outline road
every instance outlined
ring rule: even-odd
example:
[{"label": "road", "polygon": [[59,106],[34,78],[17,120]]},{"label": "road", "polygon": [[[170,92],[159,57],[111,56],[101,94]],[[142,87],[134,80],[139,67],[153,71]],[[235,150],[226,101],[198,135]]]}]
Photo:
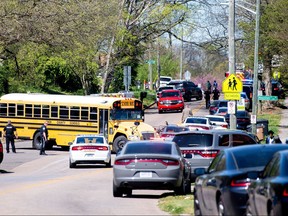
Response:
[{"label": "road", "polygon": [[[173,194],[172,191],[161,191],[145,190],[133,191],[133,197],[114,198],[112,194],[112,168],[107,168],[101,165],[96,165],[82,166],[75,169],[69,169],[69,152],[56,147],[51,150],[47,151],[48,156],[40,156],[38,151],[32,149],[31,141],[20,141],[16,143],[17,154],[11,153],[4,155],[4,160],[0,166],[0,201],[1,199],[0,212],[1,215],[103,215],[168,215],[167,213],[160,210],[157,206],[159,198]],[[164,125],[166,121],[170,123],[179,123],[181,117],[181,113],[172,113],[158,114],[157,109],[153,109],[146,110],[145,122],[154,126]],[[194,115],[206,114],[207,110],[199,109],[203,103],[198,101],[191,102],[195,108]]]}]

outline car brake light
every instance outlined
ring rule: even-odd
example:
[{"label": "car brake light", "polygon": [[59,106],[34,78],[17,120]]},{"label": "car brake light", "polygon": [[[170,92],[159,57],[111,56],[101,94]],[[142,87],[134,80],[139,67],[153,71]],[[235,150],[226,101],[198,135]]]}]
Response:
[{"label": "car brake light", "polygon": [[114,163],[114,165],[127,165],[131,163],[161,163],[166,166],[177,166],[179,165],[179,161],[175,160],[162,159],[146,158],[144,159],[124,159],[116,160]]},{"label": "car brake light", "polygon": [[277,91],[280,89],[276,87],[275,86],[274,90]]},{"label": "car brake light", "polygon": [[107,151],[108,149],[108,147],[106,146],[74,146],[73,148],[72,146],[72,151],[77,151],[88,150],[92,150]]},{"label": "car brake light", "polygon": [[119,159],[121,160],[116,160],[114,163],[114,165],[126,165],[130,164],[133,160],[134,159]]},{"label": "car brake light", "polygon": [[174,137],[176,135],[172,134],[161,134],[160,138],[169,137]]},{"label": "car brake light", "polygon": [[219,150],[182,150],[181,152],[184,154],[190,154],[188,153],[197,154],[205,158],[212,158],[216,157],[217,153],[218,155]]},{"label": "car brake light", "polygon": [[251,183],[249,178],[245,178],[247,179],[242,179],[232,180],[231,182],[231,186],[234,187],[248,187],[250,184]]},{"label": "car brake light", "polygon": [[283,196],[288,197],[288,188],[286,188],[285,190],[284,188],[283,195]]},{"label": "car brake light", "polygon": [[228,125],[226,124],[220,126],[223,126],[221,127],[228,128]]}]

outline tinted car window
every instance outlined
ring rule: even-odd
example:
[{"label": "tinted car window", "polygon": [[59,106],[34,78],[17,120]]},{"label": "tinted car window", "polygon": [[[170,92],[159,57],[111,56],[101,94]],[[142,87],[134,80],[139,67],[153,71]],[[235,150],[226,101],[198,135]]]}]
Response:
[{"label": "tinted car window", "polygon": [[280,158],[279,154],[278,154],[274,163],[271,169],[271,171],[269,175],[270,177],[274,177],[279,175],[280,173],[280,168],[279,170],[280,166]]},{"label": "tinted car window", "polygon": [[224,118],[220,118],[215,116],[216,117],[209,117],[210,121],[224,122],[226,120]]},{"label": "tinted car window", "polygon": [[208,173],[211,173],[215,171],[216,169],[216,167],[219,161],[220,161],[224,154],[223,152],[220,152],[212,161],[208,169]]},{"label": "tinted car window", "polygon": [[179,136],[175,136],[173,139],[174,142],[180,147],[207,147],[212,146],[213,140],[213,135],[209,134],[182,134]]},{"label": "tinted car window", "polygon": [[198,118],[200,119],[196,118],[187,118],[185,123],[191,123],[202,124],[206,124],[207,122],[207,120],[206,119],[202,119]]},{"label": "tinted car window", "polygon": [[224,135],[220,137],[219,140],[219,146],[229,146],[229,135]]},{"label": "tinted car window", "polygon": [[226,101],[223,101],[219,102],[219,107],[227,107],[228,102]]},{"label": "tinted car window", "polygon": [[171,148],[172,148],[171,144],[159,143],[135,143],[127,145],[124,154],[171,154]]},{"label": "tinted car window", "polygon": [[256,142],[249,136],[248,136],[241,134],[234,134],[233,133],[232,138],[233,136],[231,144],[233,146],[246,145],[251,144],[255,144]]},{"label": "tinted car window", "polygon": [[271,154],[275,153],[274,152],[267,150],[261,150],[264,151],[260,154],[257,154],[257,151],[259,151],[259,149],[255,150],[249,151],[250,152],[239,151],[235,151],[233,154],[236,161],[237,165],[239,169],[253,167],[261,167],[267,164],[269,160],[270,157],[271,159]]},{"label": "tinted car window", "polygon": [[223,156],[219,162],[216,167],[216,171],[221,171],[226,169],[226,158],[224,153]]},{"label": "tinted car window", "polygon": [[185,131],[189,131],[189,128],[183,127],[171,126],[167,126],[164,130],[164,132],[178,132]]}]

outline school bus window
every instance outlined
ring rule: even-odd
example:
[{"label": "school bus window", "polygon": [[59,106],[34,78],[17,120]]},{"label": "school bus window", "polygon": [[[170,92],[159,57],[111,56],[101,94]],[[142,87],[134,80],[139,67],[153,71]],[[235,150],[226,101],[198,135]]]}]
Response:
[{"label": "school bus window", "polygon": [[90,107],[90,120],[98,121],[97,120],[97,108],[93,107]]},{"label": "school bus window", "polygon": [[73,119],[79,119],[80,113],[80,108],[78,107],[70,107],[70,118]]},{"label": "school bus window", "polygon": [[32,105],[30,104],[26,104],[25,107],[25,116],[28,117],[32,117]]},{"label": "school bus window", "polygon": [[24,105],[22,104],[17,104],[17,116],[24,116]]},{"label": "school bus window", "polygon": [[1,103],[0,106],[0,116],[7,116],[7,104],[3,103]]},{"label": "school bus window", "polygon": [[60,106],[60,118],[68,119],[69,117],[69,107],[64,106]]},{"label": "school bus window", "polygon": [[51,117],[54,118],[58,118],[58,106],[51,106]]},{"label": "school bus window", "polygon": [[81,119],[84,120],[88,120],[88,107],[81,107]]},{"label": "school bus window", "polygon": [[50,116],[50,106],[48,105],[42,105],[42,117],[45,118],[49,118]]},{"label": "school bus window", "polygon": [[8,107],[8,116],[15,116],[16,112],[15,114],[16,109],[15,108],[15,104],[9,104]]},{"label": "school bus window", "polygon": [[41,117],[41,105],[34,105],[34,117]]}]

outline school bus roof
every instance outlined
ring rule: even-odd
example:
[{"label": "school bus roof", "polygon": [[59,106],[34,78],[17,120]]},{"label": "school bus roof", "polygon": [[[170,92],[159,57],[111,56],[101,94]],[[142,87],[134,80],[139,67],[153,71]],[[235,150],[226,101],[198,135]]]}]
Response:
[{"label": "school bus roof", "polygon": [[7,102],[8,101],[16,103],[23,102],[39,103],[56,104],[74,104],[75,106],[84,105],[96,105],[103,106],[112,105],[114,101],[121,100],[134,100],[130,98],[118,97],[114,96],[114,97],[89,96],[69,95],[56,95],[52,94],[30,93],[12,93],[4,95],[0,98],[0,102],[3,101]]}]

